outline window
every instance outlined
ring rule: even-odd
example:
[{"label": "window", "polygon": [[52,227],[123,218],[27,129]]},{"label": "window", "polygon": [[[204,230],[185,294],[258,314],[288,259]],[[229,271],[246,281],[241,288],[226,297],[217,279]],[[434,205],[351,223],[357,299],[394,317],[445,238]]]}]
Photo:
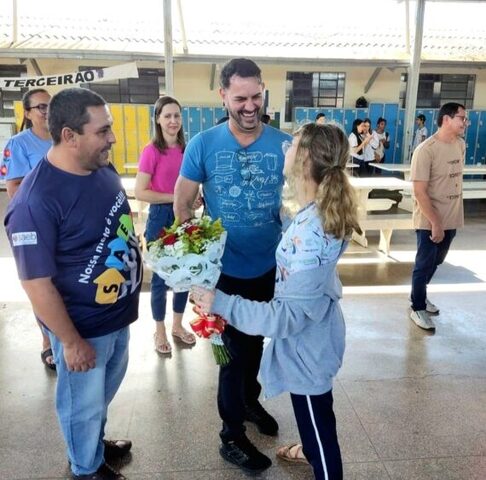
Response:
[{"label": "window", "polygon": [[[15,116],[14,109],[14,101],[21,101],[23,94],[29,89],[25,88],[12,90],[0,89],[0,117],[11,118]],[[0,77],[19,77],[24,76],[27,72],[27,67],[24,65],[0,65]]]},{"label": "window", "polygon": [[[82,84],[82,87],[91,89],[100,95],[109,103],[125,103],[148,104],[153,104],[160,95],[165,90],[165,73],[163,69],[138,68],[139,78],[130,78],[96,83]],[[89,70],[97,67],[83,66],[85,67],[79,67],[79,71]]]},{"label": "window", "polygon": [[[467,109],[471,109],[473,106],[475,81],[475,75],[453,74],[420,74],[417,98],[417,108],[440,108],[441,105],[448,102],[455,102],[464,104]],[[400,95],[400,104],[402,108],[405,108],[407,82],[407,74],[402,74],[401,78]]]},{"label": "window", "polygon": [[288,72],[286,82],[286,106],[285,121],[290,123],[293,119],[293,112],[295,107],[305,107],[342,108],[344,101],[344,95],[345,73],[328,73],[322,72],[312,73]]}]

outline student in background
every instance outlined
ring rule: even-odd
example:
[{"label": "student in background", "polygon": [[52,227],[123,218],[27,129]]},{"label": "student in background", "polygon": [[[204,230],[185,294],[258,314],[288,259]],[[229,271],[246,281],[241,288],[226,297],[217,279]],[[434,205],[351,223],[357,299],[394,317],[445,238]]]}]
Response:
[{"label": "student in background", "polygon": [[[385,152],[389,147],[390,145],[388,132],[385,131],[387,122],[383,117],[379,117],[377,121],[376,128],[372,134],[377,142],[378,144],[374,152],[374,161],[378,163],[383,163],[385,160]],[[381,169],[375,169],[377,174],[381,173]]]},{"label": "student in background", "polygon": [[[145,238],[147,243],[156,240],[164,227],[170,227],[175,219],[173,210],[174,187],[180,170],[185,144],[184,134],[182,124],[181,106],[177,100],[169,96],[162,96],[156,102],[154,108],[154,118],[155,134],[150,144],[145,147],[140,157],[135,187],[135,197],[139,200],[150,203],[149,214],[146,225]],[[162,354],[170,354],[173,348],[167,337],[165,322],[168,286],[154,271],[151,282],[151,303],[152,315],[156,325],[154,336],[155,350]],[[182,321],[187,299],[187,292],[174,293],[172,304],[173,315],[172,336],[188,345],[192,345],[196,342],[195,335],[183,328]]]},{"label": "student in background", "polygon": [[317,114],[315,118],[315,123],[321,125],[322,125],[326,123],[326,115],[323,113],[321,112]]},{"label": "student in background", "polygon": [[425,125],[426,119],[426,118],[423,114],[419,114],[416,118],[416,123],[417,129],[416,129],[414,138],[412,151],[414,151],[418,146],[421,143],[428,137],[428,131]]},{"label": "student in background", "polygon": [[[52,142],[47,123],[47,115],[48,107],[51,97],[45,89],[34,89],[25,93],[22,99],[24,115],[20,133],[13,136],[8,142],[3,153],[3,170],[5,171],[7,195],[11,198],[15,195],[23,179],[41,160],[52,146]],[[41,360],[46,367],[52,370],[56,369],[48,335],[44,331],[40,323],[38,322],[42,337]]]}]

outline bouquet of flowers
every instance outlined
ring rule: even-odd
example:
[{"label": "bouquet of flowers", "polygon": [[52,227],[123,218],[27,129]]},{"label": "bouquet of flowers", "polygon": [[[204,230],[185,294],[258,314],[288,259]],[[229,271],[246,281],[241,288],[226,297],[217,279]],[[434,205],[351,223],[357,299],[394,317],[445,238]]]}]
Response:
[{"label": "bouquet of flowers", "polygon": [[[214,288],[221,273],[221,260],[224,250],[227,234],[223,228],[220,220],[213,221],[208,215],[181,223],[177,219],[170,228],[164,228],[161,232],[158,239],[148,244],[148,251],[144,258],[146,264],[155,273],[161,277],[174,292],[188,291],[190,287],[196,285],[210,289]],[[200,337],[210,339],[214,356],[218,365],[224,365],[229,362],[230,356],[221,338],[226,322],[219,316],[206,314],[196,307],[194,311],[198,314],[197,318],[190,322],[192,330]]]}]

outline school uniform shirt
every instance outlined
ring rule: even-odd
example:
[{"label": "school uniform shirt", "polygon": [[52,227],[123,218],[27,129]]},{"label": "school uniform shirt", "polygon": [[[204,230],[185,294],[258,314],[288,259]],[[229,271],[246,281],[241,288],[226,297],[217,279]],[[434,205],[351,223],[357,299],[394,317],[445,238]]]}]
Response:
[{"label": "school uniform shirt", "polygon": [[34,134],[31,129],[27,129],[13,136],[8,142],[3,151],[2,170],[6,180],[11,180],[25,177],[40,161],[47,153],[52,144],[51,140],[44,140]]}]

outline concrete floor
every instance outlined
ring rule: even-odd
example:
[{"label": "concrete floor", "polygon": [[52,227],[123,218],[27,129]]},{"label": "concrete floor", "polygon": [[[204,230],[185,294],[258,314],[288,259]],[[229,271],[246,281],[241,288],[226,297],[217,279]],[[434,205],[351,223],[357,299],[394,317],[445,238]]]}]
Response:
[{"label": "concrete floor", "polygon": [[[377,236],[371,237],[371,247],[366,250],[353,244],[339,266],[345,290],[342,304],[347,323],[347,347],[344,364],[334,386],[335,405],[346,480],[486,480],[486,295],[485,206],[478,201],[468,204],[467,226],[458,234],[446,263],[438,272],[430,289],[430,299],[441,307],[441,314],[436,318],[437,332],[432,335],[417,328],[410,320],[407,298],[415,247],[413,232],[401,231],[393,235],[391,258],[376,252]],[[204,480],[242,479],[247,477],[220,458],[218,451],[220,423],[215,406],[217,370],[213,363],[209,343],[200,340],[193,349],[175,345],[171,358],[157,356],[152,347],[153,324],[150,317],[149,293],[142,293],[140,319],[132,328],[131,359],[127,376],[111,407],[107,429],[110,438],[130,438],[134,442],[132,460],[122,471],[131,479]],[[0,236],[0,268],[2,279],[0,300],[0,480],[67,478],[68,473],[63,444],[54,411],[53,400],[56,377],[40,363],[40,337],[28,303],[16,277],[14,264],[2,229]],[[297,440],[298,436],[288,397],[284,395],[263,404],[281,423],[278,438],[264,438],[249,424],[248,436],[272,459],[276,446]],[[273,466],[258,477],[262,479],[301,480],[313,478],[308,466],[287,465],[275,459]],[[6,202],[5,192],[0,192],[0,208],[3,213]]]}]

